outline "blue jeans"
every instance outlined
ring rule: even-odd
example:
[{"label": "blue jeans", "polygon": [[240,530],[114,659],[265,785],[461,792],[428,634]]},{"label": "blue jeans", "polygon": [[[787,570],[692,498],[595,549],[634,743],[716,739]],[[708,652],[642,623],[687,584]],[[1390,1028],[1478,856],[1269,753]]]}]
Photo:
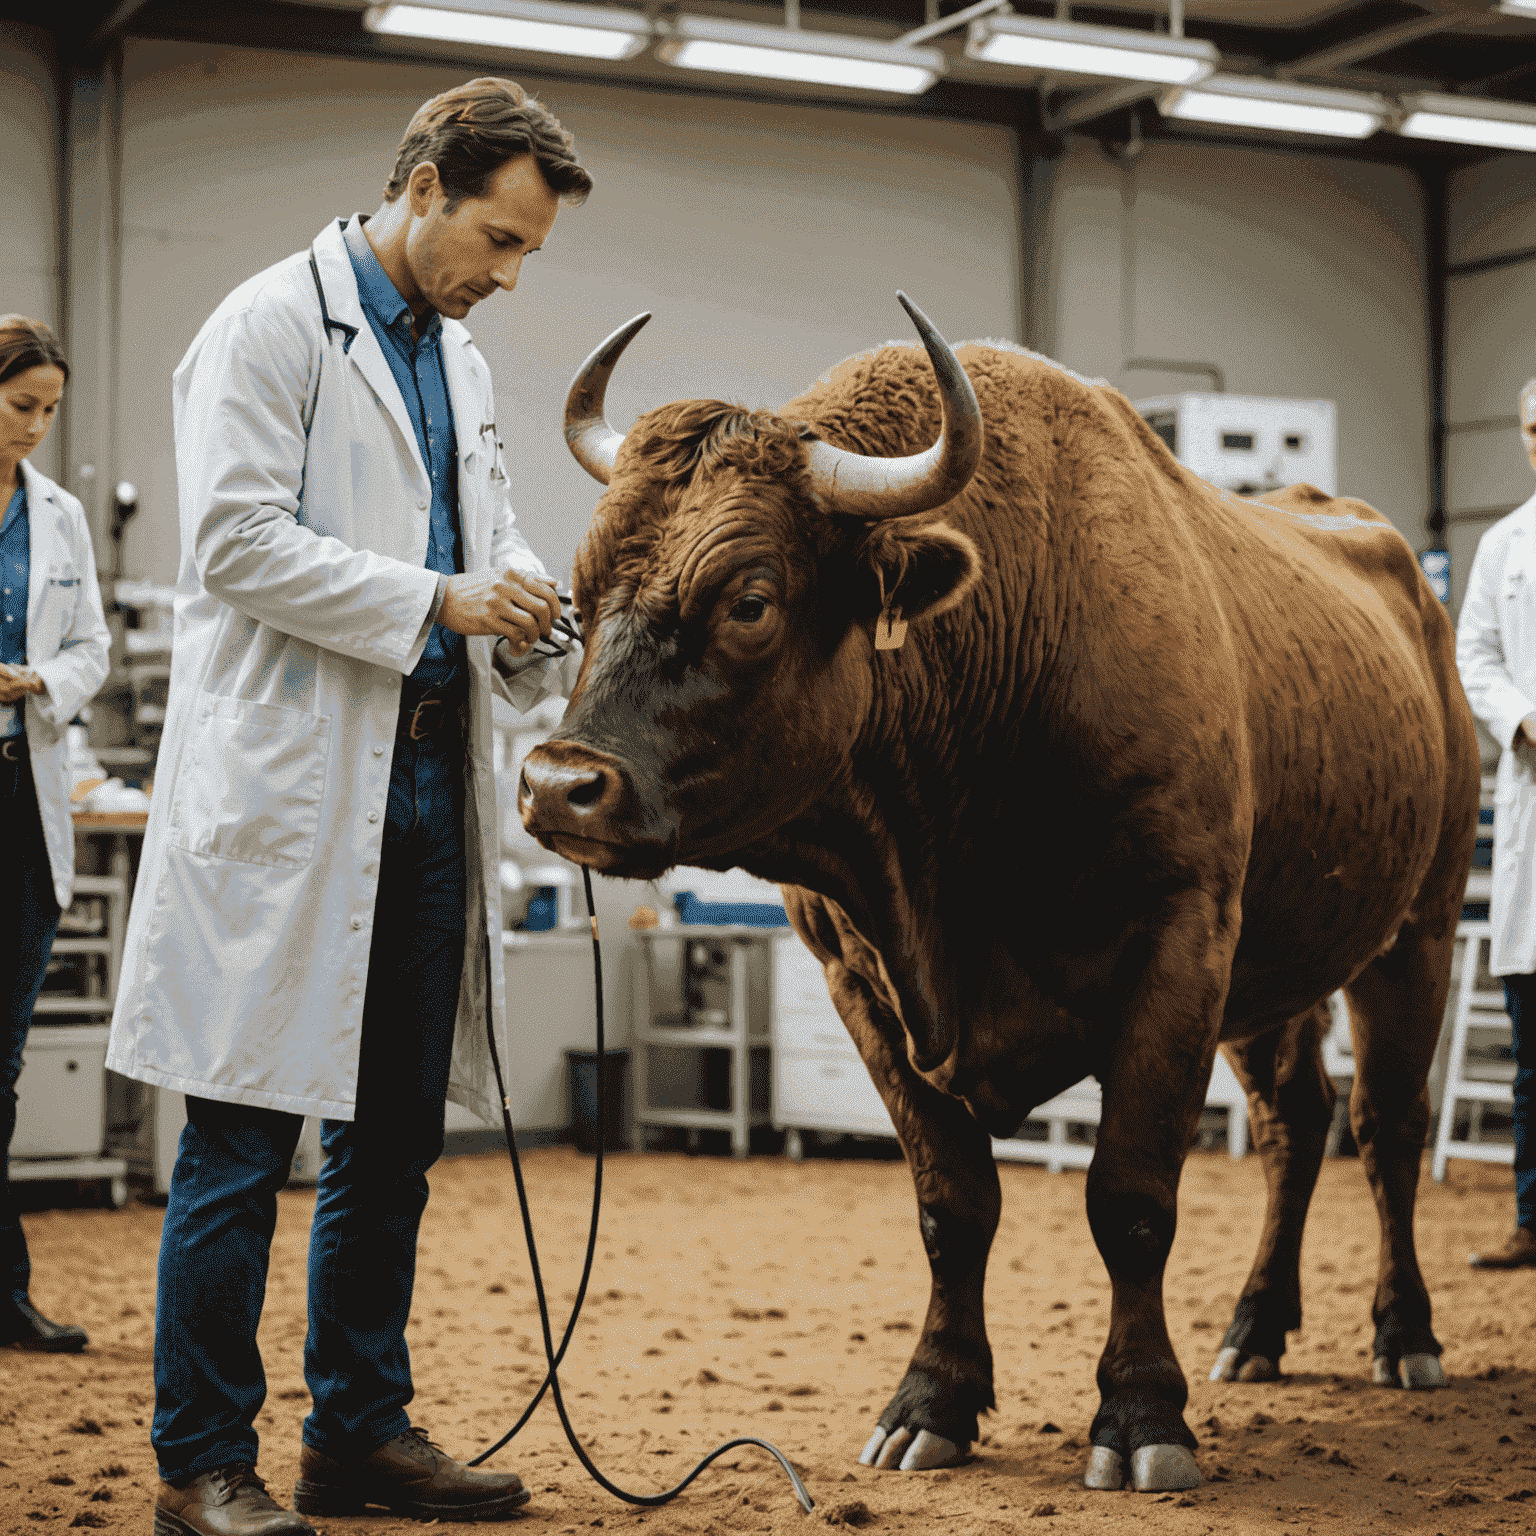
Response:
[{"label": "blue jeans", "polygon": [[[464,756],[461,746],[399,740],[393,761],[362,1025],[356,1119],[322,1122],[323,1164],[310,1238],[305,1374],[314,1406],[302,1430],[305,1443],[335,1457],[364,1455],[410,1427],[405,1409],[413,1394],[405,1329],[411,1307],[418,1227],[428,1196],[426,1173],[442,1151],[445,1099],[465,943],[466,871],[463,835]],[[266,1397],[266,1383],[256,1343],[279,1189],[285,1184],[302,1123],[299,1116],[190,1097],[161,1236],[155,1342],[156,1403],[151,1436],[163,1478],[174,1483],[234,1462],[257,1463],[256,1416]]]},{"label": "blue jeans", "polygon": [[22,1055],[60,916],[38,808],[30,762],[23,741],[19,763],[0,759],[0,827],[7,853],[4,872],[0,874],[0,1299],[26,1300],[30,1281],[30,1263],[25,1239],[6,1176],[6,1160],[15,1128],[17,1103],[15,1085],[21,1069]]},{"label": "blue jeans", "polygon": [[[1536,1021],[1536,975],[1516,975],[1503,977],[1507,1011],[1513,1023],[1513,1053],[1517,1067],[1513,1088],[1514,1172],[1518,1225],[1536,1231],[1536,1139],[1531,1136],[1532,1102],[1536,1094]],[[1532,1011],[1531,1019],[1524,1018],[1528,1009]]]}]

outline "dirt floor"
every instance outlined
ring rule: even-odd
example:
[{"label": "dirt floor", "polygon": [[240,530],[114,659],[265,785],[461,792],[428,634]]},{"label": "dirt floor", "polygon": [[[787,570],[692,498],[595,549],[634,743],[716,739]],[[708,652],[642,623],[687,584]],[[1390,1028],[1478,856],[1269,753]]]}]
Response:
[{"label": "dirt floor", "polygon": [[[1516,1532],[1536,1529],[1536,1269],[1502,1275],[1469,1271],[1467,1250],[1501,1237],[1513,1217],[1508,1170],[1455,1163],[1444,1186],[1423,1181],[1418,1232],[1451,1388],[1415,1396],[1368,1383],[1376,1217],[1358,1162],[1335,1159],[1324,1169],[1303,1258],[1307,1315],[1277,1384],[1237,1386],[1204,1380],[1255,1245],[1264,1198],[1260,1163],[1204,1152],[1189,1161],[1167,1291],[1171,1333],[1191,1382],[1189,1413],[1206,1482],[1189,1494],[1088,1493],[1080,1484],[1109,1291],[1083,1215],[1084,1176],[1003,1165],[1004,1214],[987,1286],[999,1405],[969,1466],[911,1475],[858,1468],[857,1454],[904,1368],[926,1305],[928,1282],[905,1165],[878,1161],[689,1158],[672,1154],[611,1157],[593,1290],[564,1374],[573,1421],[600,1469],[628,1489],[649,1493],[671,1486],[719,1441],[749,1433],[774,1441],[800,1468],[818,1508],[804,1516],[780,1470],[762,1451],[733,1451],[667,1508],[637,1511],[598,1489],[579,1468],[547,1403],[496,1464],[519,1470],[535,1497],[509,1529],[566,1535],[592,1528],[660,1533],[810,1532],[827,1522],[871,1531],[1173,1533],[1308,1531]],[[83,1527],[148,1535],[155,1476],[148,1440],[154,1271],[160,1212],[134,1203],[122,1212],[54,1209],[26,1217],[42,1310],[88,1327],[93,1346],[79,1358],[0,1353],[0,1532]],[[412,1417],[460,1457],[483,1448],[515,1419],[542,1373],[542,1349],[510,1174],[500,1157],[451,1159],[435,1170],[410,1333],[418,1391]],[[296,1471],[303,1414],[304,1254],[312,1193],[283,1194],[262,1341],[269,1378],[261,1471],[286,1502]],[[572,1299],[588,1212],[592,1160],[563,1149],[530,1153],[526,1164],[552,1299]],[[318,1522],[327,1536],[371,1536],[420,1528],[384,1514]]]}]

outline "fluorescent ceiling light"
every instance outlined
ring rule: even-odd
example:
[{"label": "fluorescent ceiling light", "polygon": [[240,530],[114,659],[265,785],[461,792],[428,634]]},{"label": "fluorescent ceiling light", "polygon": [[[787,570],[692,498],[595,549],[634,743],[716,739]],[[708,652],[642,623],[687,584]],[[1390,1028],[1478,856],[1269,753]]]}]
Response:
[{"label": "fluorescent ceiling light", "polygon": [[483,0],[477,4],[390,4],[372,7],[364,14],[364,25],[375,33],[446,41],[478,46],[618,60],[631,58],[645,47],[652,33],[645,17],[614,9],[541,0]]},{"label": "fluorescent ceiling light", "polygon": [[677,16],[656,52],[658,57],[681,68],[916,95],[929,89],[945,70],[945,57],[939,49],[906,47],[843,35],[747,25],[701,17]]},{"label": "fluorescent ceiling light", "polygon": [[998,14],[972,22],[964,51],[972,59],[1057,73],[1120,78],[1162,84],[1194,84],[1212,74],[1220,60],[1216,48],[1208,42],[1116,28]]},{"label": "fluorescent ceiling light", "polygon": [[1501,0],[1497,7],[1499,13],[1523,18],[1536,19],[1536,0]]},{"label": "fluorescent ceiling light", "polygon": [[1263,79],[1216,75],[1195,88],[1169,92],[1158,104],[1165,117],[1235,126],[1359,139],[1374,133],[1391,114],[1387,100],[1374,94],[1284,84]]},{"label": "fluorescent ceiling light", "polygon": [[1528,105],[1487,99],[1425,93],[1403,97],[1403,106],[1407,114],[1396,131],[1408,137],[1455,142],[1511,150],[1536,151],[1536,109]]}]

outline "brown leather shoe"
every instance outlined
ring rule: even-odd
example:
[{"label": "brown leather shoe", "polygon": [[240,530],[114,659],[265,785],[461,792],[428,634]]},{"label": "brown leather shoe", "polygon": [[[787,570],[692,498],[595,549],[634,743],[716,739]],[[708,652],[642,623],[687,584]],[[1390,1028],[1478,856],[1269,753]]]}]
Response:
[{"label": "brown leather shoe", "polygon": [[157,1495],[154,1520],[154,1536],[317,1536],[313,1527],[298,1514],[280,1507],[266,1492],[265,1484],[247,1464],[233,1464],[199,1475],[182,1488],[161,1481]]},{"label": "brown leather shoe", "polygon": [[452,1521],[490,1520],[509,1516],[529,1501],[530,1493],[515,1474],[478,1472],[455,1461],[428,1439],[425,1431],[415,1427],[361,1458],[342,1462],[304,1445],[294,1496],[295,1509],[307,1515],[326,1516],[362,1513],[371,1505],[418,1518]]},{"label": "brown leather shoe", "polygon": [[1485,1269],[1508,1269],[1536,1265],[1536,1231],[1523,1226],[1516,1226],[1502,1248],[1489,1253],[1474,1253],[1469,1256],[1470,1267]]}]

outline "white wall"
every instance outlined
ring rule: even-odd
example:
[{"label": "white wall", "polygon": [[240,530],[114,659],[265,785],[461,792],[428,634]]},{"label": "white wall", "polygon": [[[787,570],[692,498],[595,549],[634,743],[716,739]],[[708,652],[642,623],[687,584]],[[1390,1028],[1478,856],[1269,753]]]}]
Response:
[{"label": "white wall", "polygon": [[1086,140],[1075,139],[1059,170],[1051,224],[1054,351],[1069,366],[1107,378],[1134,398],[1211,386],[1205,379],[1172,373],[1126,372],[1123,362],[1141,356],[1217,363],[1232,393],[1336,400],[1338,411],[1340,492],[1361,497],[1391,518],[1416,547],[1423,546],[1429,501],[1428,418],[1430,409],[1420,201],[1414,177],[1394,168],[1245,148],[1149,143],[1136,166],[1122,169]]},{"label": "white wall", "polygon": [[[59,251],[61,147],[58,128],[59,105],[50,39],[43,31],[0,20],[0,143],[5,146],[5,214],[0,220],[0,313],[19,313],[42,320],[57,332],[62,330]],[[54,432],[32,457],[35,467],[56,480],[60,475],[61,432]]]},{"label": "white wall", "polygon": [[[1536,262],[1525,263],[1452,277],[1447,288],[1447,418],[1452,428],[1448,439],[1446,502],[1449,515],[1448,544],[1452,559],[1453,610],[1458,609],[1477,542],[1491,524],[1536,491],[1536,482],[1521,446],[1516,413],[1519,387],[1536,373],[1536,328],[1531,297],[1536,290]],[[1453,266],[1536,246],[1536,156],[1511,154],[1494,157],[1456,172],[1451,179],[1449,259]]]},{"label": "white wall", "polygon": [[[547,248],[527,263],[517,294],[491,298],[468,319],[493,373],[520,517],[533,546],[563,576],[600,490],[571,460],[559,429],[564,393],[578,363],[612,328],[644,308],[656,315],[615,379],[609,411],[619,427],[649,406],[682,397],[717,396],[762,406],[782,403],[845,355],[909,329],[893,293],[905,287],[951,337],[1015,334],[1016,179],[1005,130],[813,107],[785,108],[550,82],[539,93],[575,134],[598,187],[585,206],[563,210]],[[307,243],[331,216],[375,208],[406,121],[424,98],[467,77],[468,71],[134,41],[126,54],[123,134],[122,463],[115,472],[139,484],[143,511],[126,535],[127,570],[158,581],[173,579],[178,554],[168,379],[205,316],[243,278]]]}]

